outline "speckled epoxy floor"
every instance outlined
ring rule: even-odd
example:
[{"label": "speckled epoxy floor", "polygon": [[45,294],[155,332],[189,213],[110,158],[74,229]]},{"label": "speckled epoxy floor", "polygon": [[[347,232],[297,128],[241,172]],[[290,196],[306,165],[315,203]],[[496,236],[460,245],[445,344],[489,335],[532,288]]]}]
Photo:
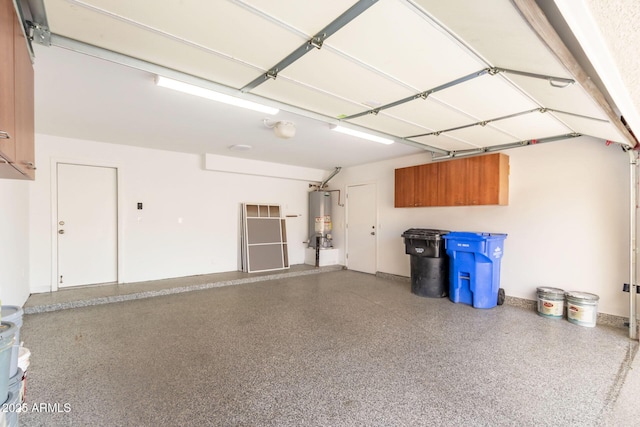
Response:
[{"label": "speckled epoxy floor", "polygon": [[518,425],[601,425],[611,420],[638,343],[628,341],[625,330],[606,327],[584,328],[565,321],[541,318],[532,311],[508,305],[485,311],[439,299],[420,298],[410,293],[408,283],[347,271],[324,273],[25,316],[21,337],[32,351],[27,390],[27,403],[68,403],[70,412],[28,412],[20,415],[20,426],[95,425],[105,426],[304,425],[443,425]]}]

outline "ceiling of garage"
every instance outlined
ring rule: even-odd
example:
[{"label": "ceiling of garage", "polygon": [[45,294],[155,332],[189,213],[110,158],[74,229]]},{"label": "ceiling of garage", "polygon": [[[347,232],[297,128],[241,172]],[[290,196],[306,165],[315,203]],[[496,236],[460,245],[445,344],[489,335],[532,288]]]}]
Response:
[{"label": "ceiling of garage", "polygon": [[[295,0],[218,0],[210,1],[44,0],[53,44],[64,47],[36,48],[36,126],[38,132],[186,152],[223,154],[328,169],[334,166],[347,166],[428,150],[442,153],[465,150],[486,150],[582,134],[633,146],[633,142],[601,105],[536,34],[511,1],[419,0],[329,0],[303,3]],[[155,74],[166,75],[281,108],[280,114],[271,117],[160,88],[154,85]],[[386,146],[331,132],[330,123],[391,136],[398,143]],[[266,117],[270,121],[286,120],[296,123],[296,136],[286,140],[277,138],[263,123]],[[142,60],[125,66],[73,52],[69,48],[114,60],[106,50]],[[229,151],[230,145],[251,144],[253,151]],[[288,65],[281,62],[298,49],[302,54]]]}]

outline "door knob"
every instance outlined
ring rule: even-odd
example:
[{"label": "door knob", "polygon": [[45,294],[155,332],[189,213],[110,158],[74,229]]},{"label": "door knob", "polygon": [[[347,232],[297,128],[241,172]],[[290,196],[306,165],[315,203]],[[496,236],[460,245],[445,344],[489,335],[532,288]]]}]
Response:
[{"label": "door knob", "polygon": [[64,234],[65,233],[64,230],[59,230],[58,233],[60,234]]},{"label": "door knob", "polygon": [[372,232],[369,234],[374,235],[375,235],[375,232]]}]

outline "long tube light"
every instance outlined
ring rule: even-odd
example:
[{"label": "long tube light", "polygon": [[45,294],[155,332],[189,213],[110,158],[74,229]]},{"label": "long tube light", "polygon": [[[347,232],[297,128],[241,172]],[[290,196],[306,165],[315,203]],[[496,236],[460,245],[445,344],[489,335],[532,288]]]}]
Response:
[{"label": "long tube light", "polygon": [[363,139],[372,141],[388,145],[393,144],[395,141],[391,139],[385,138],[359,131],[348,128],[341,126],[337,125],[330,128],[333,130],[345,134],[357,137]]},{"label": "long tube light", "polygon": [[271,107],[218,92],[165,77],[158,75],[155,80],[157,86],[166,88],[216,101],[243,108],[260,112],[271,115],[275,115],[279,112],[278,108]]}]

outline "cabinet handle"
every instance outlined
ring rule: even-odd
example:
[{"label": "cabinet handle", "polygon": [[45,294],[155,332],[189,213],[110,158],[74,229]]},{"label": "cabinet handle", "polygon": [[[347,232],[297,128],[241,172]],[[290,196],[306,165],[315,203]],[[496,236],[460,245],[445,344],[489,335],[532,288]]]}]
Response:
[{"label": "cabinet handle", "polygon": [[1,157],[0,158],[0,163],[3,164],[9,164],[9,162],[5,159]]},{"label": "cabinet handle", "polygon": [[36,168],[33,162],[24,162],[24,163],[27,167],[27,168],[32,170],[36,170]]},{"label": "cabinet handle", "polygon": [[0,131],[0,139],[11,139],[11,137],[9,133],[5,131]]}]

